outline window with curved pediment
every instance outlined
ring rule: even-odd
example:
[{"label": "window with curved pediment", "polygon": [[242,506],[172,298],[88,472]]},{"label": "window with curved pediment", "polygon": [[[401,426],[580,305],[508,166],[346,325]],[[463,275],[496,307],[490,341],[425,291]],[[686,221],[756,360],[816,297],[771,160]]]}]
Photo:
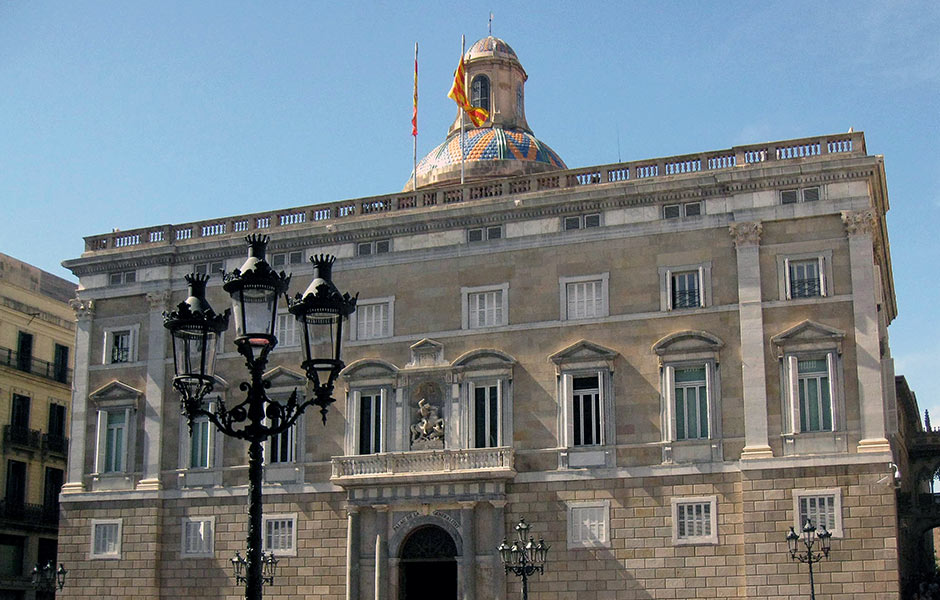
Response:
[{"label": "window with curved pediment", "polygon": [[460,443],[468,448],[492,448],[512,445],[512,421],[511,398],[512,367],[515,363],[515,359],[497,350],[480,349],[466,354],[454,361],[454,366],[458,371],[458,380],[460,384],[462,433]]},{"label": "window with curved pediment", "polygon": [[383,361],[371,360],[362,360],[349,365],[343,373],[343,378],[347,381],[348,389],[346,410],[348,414],[345,443],[345,454],[350,455],[363,455],[380,453],[389,451],[394,439],[389,437],[390,410],[396,382],[397,368]]},{"label": "window with curved pediment", "polygon": [[666,336],[653,346],[653,352],[659,356],[661,379],[661,419],[664,448],[663,462],[707,461],[719,458],[719,448],[710,441],[720,438],[719,398],[719,352],[724,343],[718,338],[704,331],[683,331]]}]

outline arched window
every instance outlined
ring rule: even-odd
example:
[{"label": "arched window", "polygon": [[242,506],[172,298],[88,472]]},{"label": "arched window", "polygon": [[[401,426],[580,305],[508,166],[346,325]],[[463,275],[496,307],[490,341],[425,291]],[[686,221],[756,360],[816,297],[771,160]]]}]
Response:
[{"label": "arched window", "polygon": [[490,110],[490,82],[487,76],[483,75],[478,75],[472,80],[471,87],[471,105],[482,108],[488,111]]}]

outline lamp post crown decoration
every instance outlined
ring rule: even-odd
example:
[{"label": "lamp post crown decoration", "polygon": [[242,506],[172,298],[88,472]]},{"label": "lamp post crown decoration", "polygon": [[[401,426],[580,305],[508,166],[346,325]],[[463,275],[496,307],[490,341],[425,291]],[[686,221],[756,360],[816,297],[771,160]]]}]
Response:
[{"label": "lamp post crown decoration", "polygon": [[[810,599],[815,599],[813,564],[821,561],[829,556],[832,533],[824,525],[817,528],[809,518],[807,520],[801,529],[802,535],[798,534],[792,525],[786,535],[786,539],[791,559],[807,564],[809,568],[810,590]],[[814,552],[814,547],[818,541],[820,550]],[[799,547],[801,541],[803,548]]]},{"label": "lamp post crown decoration", "polygon": [[209,304],[206,298],[206,287],[209,279],[209,275],[194,273],[183,276],[189,287],[189,294],[187,298],[178,304],[176,310],[163,313],[165,326],[172,330],[175,322],[189,322],[198,323],[207,322],[211,331],[220,332],[227,329],[231,311],[228,307],[221,313],[216,313]]},{"label": "lamp post crown decoration", "polygon": [[514,527],[518,538],[509,546],[505,537],[497,549],[504,566],[506,573],[512,573],[522,578],[522,590],[523,600],[528,600],[528,578],[536,573],[544,574],[544,564],[547,558],[549,547],[541,538],[537,544],[532,536],[527,538],[530,527],[522,517]]}]

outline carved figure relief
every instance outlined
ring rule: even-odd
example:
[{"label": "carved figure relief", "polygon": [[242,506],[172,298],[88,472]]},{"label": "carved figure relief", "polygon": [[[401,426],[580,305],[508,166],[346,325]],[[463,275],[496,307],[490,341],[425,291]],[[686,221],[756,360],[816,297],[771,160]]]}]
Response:
[{"label": "carved figure relief", "polygon": [[445,426],[444,419],[439,415],[440,411],[439,405],[441,395],[439,387],[433,382],[426,381],[415,387],[415,395],[418,399],[415,420],[410,427],[410,436],[412,449],[420,450],[425,449],[440,449],[444,447],[444,432]]}]

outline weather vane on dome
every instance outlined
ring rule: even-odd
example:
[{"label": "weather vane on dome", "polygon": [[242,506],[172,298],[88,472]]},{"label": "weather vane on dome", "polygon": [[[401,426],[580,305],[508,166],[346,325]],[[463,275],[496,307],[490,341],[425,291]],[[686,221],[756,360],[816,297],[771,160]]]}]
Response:
[{"label": "weather vane on dome", "polygon": [[488,35],[492,37],[492,30],[493,12],[489,12],[488,31]]}]

